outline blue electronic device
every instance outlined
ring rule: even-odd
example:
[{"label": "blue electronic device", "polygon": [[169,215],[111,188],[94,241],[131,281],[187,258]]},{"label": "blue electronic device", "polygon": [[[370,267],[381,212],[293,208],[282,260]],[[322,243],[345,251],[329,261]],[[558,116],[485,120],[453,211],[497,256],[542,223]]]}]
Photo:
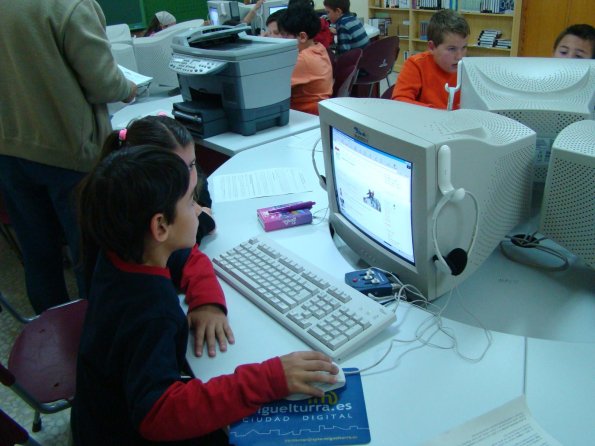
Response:
[{"label": "blue electronic device", "polygon": [[370,294],[377,297],[390,296],[393,292],[393,287],[391,283],[383,272],[375,268],[370,268],[362,270],[358,270],[351,272],[345,274],[345,283],[366,295]]}]

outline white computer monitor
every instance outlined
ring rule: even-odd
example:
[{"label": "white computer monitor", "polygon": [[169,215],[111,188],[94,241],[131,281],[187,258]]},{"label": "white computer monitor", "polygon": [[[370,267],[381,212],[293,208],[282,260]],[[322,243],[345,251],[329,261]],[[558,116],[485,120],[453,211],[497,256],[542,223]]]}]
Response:
[{"label": "white computer monitor", "polygon": [[502,57],[467,57],[462,60],[461,73],[461,108],[491,111],[514,119],[533,129],[537,134],[534,181],[542,188],[546,178],[552,144],[559,132],[571,123],[587,119],[595,119],[595,60],[555,58]]},{"label": "white computer monitor", "polygon": [[138,37],[133,40],[134,53],[139,73],[153,78],[150,88],[150,93],[155,94],[173,90],[179,87],[179,83],[177,73],[170,69],[169,65],[173,51],[172,50],[172,43],[173,37],[190,29],[202,27],[205,21],[201,19],[196,19],[188,21],[177,23],[149,37]]},{"label": "white computer monitor", "polygon": [[553,240],[584,261],[590,268],[595,269],[595,120],[586,120],[571,124],[561,131],[553,144],[541,210],[539,232]]},{"label": "white computer monitor", "polygon": [[216,26],[224,25],[229,20],[241,20],[239,8],[240,4],[235,0],[207,0],[207,6],[209,18],[212,25],[218,25]]},{"label": "white computer monitor", "polygon": [[[466,110],[442,111],[401,102],[379,99],[337,98],[320,102],[319,108],[331,226],[339,237],[367,264],[393,272],[405,283],[414,285],[430,300],[444,294],[473,273],[492,252],[506,233],[526,217],[531,187],[535,134],[531,129],[511,119],[491,113]],[[462,265],[462,256],[468,256],[466,265]]]},{"label": "white computer monitor", "polygon": [[265,1],[251,23],[254,32],[261,30],[262,31],[266,30],[266,21],[270,15],[276,12],[287,8],[289,0],[265,0]]}]

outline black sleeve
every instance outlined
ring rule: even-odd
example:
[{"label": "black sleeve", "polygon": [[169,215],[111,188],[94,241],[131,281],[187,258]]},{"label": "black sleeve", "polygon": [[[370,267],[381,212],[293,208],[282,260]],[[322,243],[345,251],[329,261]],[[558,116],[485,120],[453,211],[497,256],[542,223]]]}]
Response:
[{"label": "black sleeve", "polygon": [[209,234],[216,226],[214,219],[210,215],[205,212],[201,212],[198,217],[199,221],[199,226],[196,238],[197,244],[199,244],[204,236]]}]

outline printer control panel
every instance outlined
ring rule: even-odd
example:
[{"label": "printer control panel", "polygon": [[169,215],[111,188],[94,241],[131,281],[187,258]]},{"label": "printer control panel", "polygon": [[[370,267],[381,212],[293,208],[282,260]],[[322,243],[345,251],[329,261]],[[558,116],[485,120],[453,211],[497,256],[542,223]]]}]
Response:
[{"label": "printer control panel", "polygon": [[227,62],[218,60],[189,57],[182,57],[174,55],[170,61],[169,68],[181,74],[198,74],[196,75],[212,74],[222,70],[226,66]]}]

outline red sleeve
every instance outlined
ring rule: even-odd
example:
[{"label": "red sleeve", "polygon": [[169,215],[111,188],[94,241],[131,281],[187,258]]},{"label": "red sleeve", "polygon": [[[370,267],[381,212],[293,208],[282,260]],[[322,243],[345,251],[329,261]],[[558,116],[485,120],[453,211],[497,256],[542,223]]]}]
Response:
[{"label": "red sleeve", "polygon": [[320,19],[321,27],[319,33],[314,37],[314,41],[321,43],[326,49],[333,43],[334,39],[334,35],[331,33],[329,23],[327,20],[321,17]]},{"label": "red sleeve", "polygon": [[422,75],[419,66],[414,62],[415,58],[411,57],[405,61],[405,62],[400,73],[398,75],[396,84],[392,94],[392,99],[404,102],[425,106],[431,106],[430,104],[424,103],[417,100],[420,98],[423,86],[422,81]]},{"label": "red sleeve", "polygon": [[259,364],[251,364],[238,367],[232,375],[225,375],[214,378],[204,383],[196,378],[186,383],[178,382],[172,384],[153,406],[140,425],[139,432],[145,438],[152,441],[172,441],[199,437],[236,421],[257,411],[260,406],[271,401],[286,397],[289,393],[281,361],[278,357]]},{"label": "red sleeve", "polygon": [[220,305],[226,312],[226,304],[224,294],[215,274],[212,263],[208,257],[197,248],[196,244],[192,249],[184,266],[180,285],[185,294],[189,312],[199,306],[207,304],[213,304]]}]

